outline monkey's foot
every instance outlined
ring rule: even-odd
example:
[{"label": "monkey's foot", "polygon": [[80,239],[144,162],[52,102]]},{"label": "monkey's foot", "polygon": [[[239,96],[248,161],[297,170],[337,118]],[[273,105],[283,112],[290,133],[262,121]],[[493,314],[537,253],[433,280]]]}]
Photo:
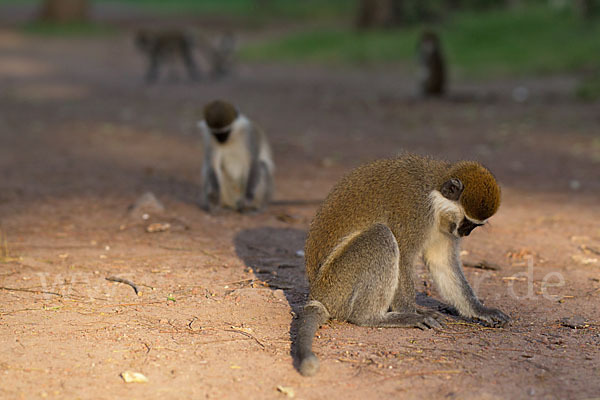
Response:
[{"label": "monkey's foot", "polygon": [[423,315],[417,312],[388,312],[384,317],[384,321],[378,321],[374,323],[360,324],[361,325],[381,327],[415,327],[424,330],[434,328],[439,329],[443,327],[434,317]]},{"label": "monkey's foot", "polygon": [[417,309],[416,311],[418,314],[423,316],[432,318],[439,322],[443,327],[443,323],[441,321],[445,319],[444,315],[443,315],[437,311],[429,309]]},{"label": "monkey's foot", "polygon": [[419,312],[418,311],[418,315],[421,317],[421,321],[417,322],[416,322],[414,326],[422,330],[430,329],[432,328],[437,329],[441,329],[444,327],[443,326],[435,317],[431,316],[424,315]]},{"label": "monkey's foot", "polygon": [[483,325],[491,327],[501,327],[510,321],[510,317],[498,309],[492,308],[482,307],[478,310],[478,314],[474,318],[482,323]]}]

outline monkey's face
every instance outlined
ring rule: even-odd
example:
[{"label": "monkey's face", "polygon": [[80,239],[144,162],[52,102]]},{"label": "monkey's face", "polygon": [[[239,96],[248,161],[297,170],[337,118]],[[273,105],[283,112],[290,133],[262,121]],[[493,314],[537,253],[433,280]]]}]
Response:
[{"label": "monkey's face", "polygon": [[479,226],[480,226],[484,225],[482,223],[474,222],[470,220],[466,217],[463,217],[463,218],[459,225],[457,229],[458,236],[462,237],[467,236],[471,233],[472,230]]},{"label": "monkey's face", "polygon": [[463,213],[459,214],[448,214],[440,216],[440,227],[442,230],[446,229],[449,234],[456,237],[463,237],[467,236],[477,227],[484,225],[484,223],[477,221],[473,221],[464,215]]},{"label": "monkey's face", "polygon": [[425,39],[422,43],[422,50],[424,54],[424,55],[429,56],[433,55],[437,48],[436,44],[433,40],[429,39]]},{"label": "monkey's face", "polygon": [[231,129],[228,129],[228,130],[216,132],[213,132],[213,135],[218,142],[222,144],[223,143],[225,143],[229,137],[230,133],[231,133]]}]

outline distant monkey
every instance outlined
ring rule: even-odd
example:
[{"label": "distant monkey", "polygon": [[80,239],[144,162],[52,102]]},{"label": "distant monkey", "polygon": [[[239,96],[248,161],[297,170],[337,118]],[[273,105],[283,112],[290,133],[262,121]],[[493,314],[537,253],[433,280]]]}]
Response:
[{"label": "distant monkey", "polygon": [[209,57],[212,68],[211,73],[214,78],[221,78],[231,73],[232,67],[234,62],[235,48],[236,50],[235,38],[232,32],[225,32],[220,37],[214,46],[210,46]]},{"label": "distant monkey", "polygon": [[421,36],[417,49],[418,57],[419,78],[418,81],[420,94],[424,96],[440,96],[444,94],[446,87],[446,66],[439,38],[436,33],[429,31],[425,31]]},{"label": "distant monkey", "polygon": [[460,241],[476,227],[483,225],[497,211],[500,201],[500,189],[493,175],[479,163],[468,161],[450,163],[413,155],[404,155],[394,159],[380,160],[357,168],[339,182],[323,202],[310,226],[305,249],[306,271],[310,285],[310,297],[301,316],[296,345],[300,373],[306,376],[314,375],[318,369],[318,360],[312,351],[312,341],[317,328],[331,318],[363,326],[380,327],[416,327],[422,329],[441,327],[438,312],[416,308],[413,265],[421,254],[441,295],[447,301],[464,317],[476,319],[489,326],[501,326],[510,318],[500,310],[486,307],[479,301],[464,276],[460,256]]},{"label": "distant monkey", "polygon": [[234,106],[224,101],[217,100],[206,105],[204,109],[204,119],[198,124],[203,133],[204,153],[204,158],[202,170],[202,183],[201,207],[209,212],[218,206],[234,209],[241,212],[256,211],[263,209],[272,197],[274,186],[273,178],[274,164],[270,147],[265,133],[244,115],[240,114]]},{"label": "distant monkey", "polygon": [[200,78],[199,71],[193,55],[193,46],[191,37],[184,32],[177,30],[155,31],[141,30],[137,32],[135,40],[137,47],[148,57],[148,65],[145,78],[148,83],[153,83],[158,80],[160,66],[169,62],[178,59],[182,61],[191,80],[196,80]]}]

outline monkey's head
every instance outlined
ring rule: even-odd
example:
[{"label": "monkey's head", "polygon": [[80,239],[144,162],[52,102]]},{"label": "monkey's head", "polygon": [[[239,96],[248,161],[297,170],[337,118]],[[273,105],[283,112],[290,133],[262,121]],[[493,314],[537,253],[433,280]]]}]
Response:
[{"label": "monkey's head", "polygon": [[440,51],[440,43],[439,36],[434,32],[429,30],[425,30],[421,35],[419,45],[419,51],[421,51],[428,55],[435,53]]},{"label": "monkey's head", "polygon": [[147,51],[149,49],[151,40],[151,35],[149,31],[142,29],[141,29],[136,32],[135,37],[135,43],[138,48],[143,51]]},{"label": "monkey's head", "polygon": [[207,104],[204,108],[204,119],[211,132],[219,143],[224,143],[228,138],[231,131],[233,122],[235,121],[239,114],[235,107],[229,103],[221,100],[216,100]]},{"label": "monkey's head", "polygon": [[447,178],[440,188],[440,193],[447,199],[459,203],[461,212],[460,221],[453,221],[450,225],[450,231],[461,236],[468,236],[473,229],[484,224],[486,220],[495,214],[500,204],[500,188],[495,178],[490,171],[480,164],[476,162],[465,161],[456,164],[451,167],[447,175]]}]

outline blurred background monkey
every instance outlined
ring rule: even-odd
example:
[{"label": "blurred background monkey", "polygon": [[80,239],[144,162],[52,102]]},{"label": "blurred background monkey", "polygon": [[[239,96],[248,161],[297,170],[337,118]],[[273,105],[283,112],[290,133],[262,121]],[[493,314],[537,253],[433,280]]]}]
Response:
[{"label": "blurred background monkey", "polygon": [[274,190],[274,183],[273,179],[274,165],[271,150],[265,133],[255,124],[228,102],[217,100],[206,105],[204,109],[204,119],[197,124],[203,133],[204,157],[202,171],[202,191],[200,204],[203,209],[210,211],[219,206],[229,208],[241,212],[259,211],[265,207],[271,198]]},{"label": "blurred background monkey", "polygon": [[209,50],[209,58],[211,66],[211,76],[216,79],[222,78],[231,73],[233,66],[236,47],[235,35],[229,31],[222,34],[214,45],[210,45]]},{"label": "blurred background monkey", "polygon": [[417,47],[418,77],[419,93],[423,96],[440,96],[444,94],[446,89],[446,65],[441,46],[440,40],[438,35],[431,31],[424,31],[421,36]]},{"label": "blurred background monkey", "polygon": [[161,66],[168,64],[176,60],[181,60],[186,69],[188,75],[191,80],[197,80],[201,77],[193,54],[193,42],[191,37],[187,33],[180,30],[170,30],[158,31],[140,30],[136,33],[135,42],[140,51],[146,55],[148,64],[145,79],[147,83],[153,83],[158,80]]}]

